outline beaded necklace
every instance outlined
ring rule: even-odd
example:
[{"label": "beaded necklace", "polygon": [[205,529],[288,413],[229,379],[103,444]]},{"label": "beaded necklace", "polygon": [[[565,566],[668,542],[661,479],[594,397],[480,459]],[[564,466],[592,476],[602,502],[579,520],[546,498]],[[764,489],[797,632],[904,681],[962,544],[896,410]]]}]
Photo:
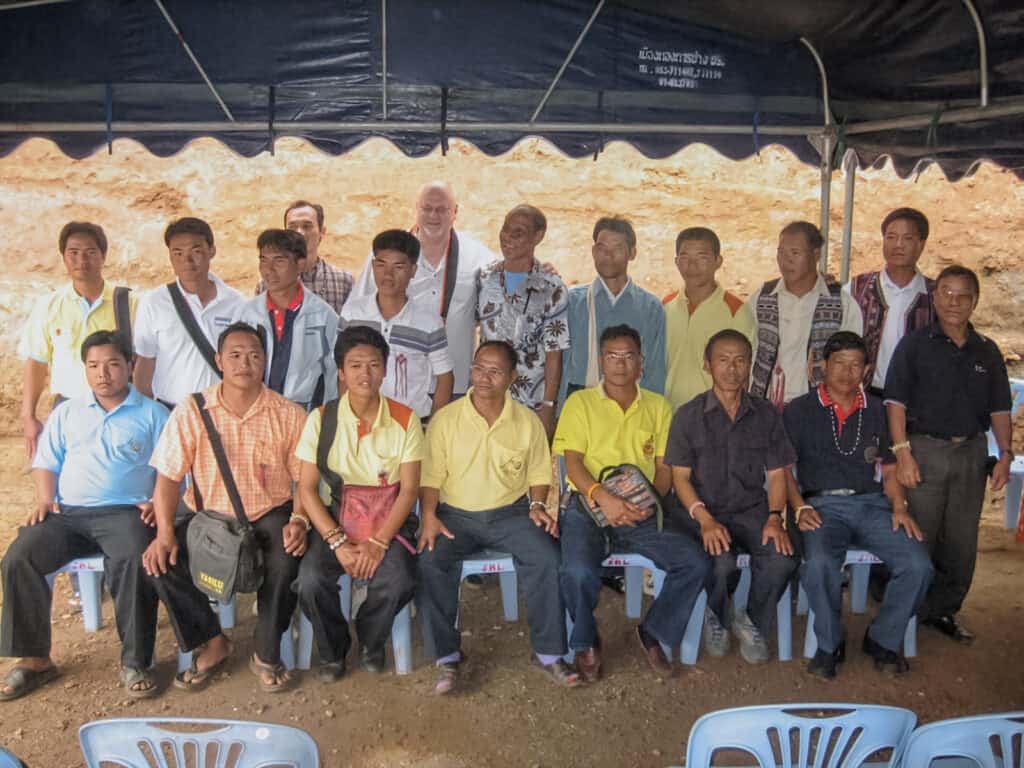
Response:
[{"label": "beaded necklace", "polygon": [[838,427],[838,421],[835,412],[835,407],[833,405],[828,408],[830,415],[833,439],[836,449],[841,456],[848,457],[852,456],[858,449],[861,438],[862,424],[864,407],[857,408],[857,425],[855,441],[853,445],[849,451],[845,451],[841,448]]}]

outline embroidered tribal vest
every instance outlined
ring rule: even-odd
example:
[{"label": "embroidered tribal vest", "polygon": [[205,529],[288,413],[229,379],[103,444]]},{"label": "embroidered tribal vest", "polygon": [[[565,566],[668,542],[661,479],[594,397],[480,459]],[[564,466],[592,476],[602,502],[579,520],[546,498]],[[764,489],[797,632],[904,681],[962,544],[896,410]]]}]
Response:
[{"label": "embroidered tribal vest", "polygon": [[[756,305],[757,335],[758,341],[757,354],[753,364],[751,394],[760,397],[766,397],[774,368],[777,360],[780,342],[779,331],[779,313],[778,296],[773,292],[781,278],[776,278],[764,283]],[[829,294],[820,296],[815,306],[808,343],[808,351],[813,362],[810,382],[811,388],[823,380],[823,348],[829,337],[840,329],[842,320],[842,304],[840,294],[841,286],[837,283],[827,282]]]},{"label": "embroidered tribal vest", "polygon": [[[872,367],[865,374],[868,383],[873,375],[888,310],[881,284],[880,272],[876,271],[855,276],[851,281],[850,286],[852,298],[861,307],[864,323],[864,338],[868,353],[867,358]],[[927,326],[935,321],[933,302],[935,280],[925,277],[927,293],[918,295],[911,304],[904,319],[904,326],[901,337],[907,333]]]}]

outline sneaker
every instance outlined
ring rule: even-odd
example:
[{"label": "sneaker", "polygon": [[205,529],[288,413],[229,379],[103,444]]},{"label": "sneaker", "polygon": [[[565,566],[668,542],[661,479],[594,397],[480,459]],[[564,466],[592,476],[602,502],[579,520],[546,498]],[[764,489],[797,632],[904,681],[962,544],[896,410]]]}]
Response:
[{"label": "sneaker", "polygon": [[740,654],[748,664],[762,664],[768,662],[770,658],[770,650],[768,644],[760,632],[750,619],[745,613],[737,617],[734,624],[734,631],[737,635],[740,645]]},{"label": "sneaker", "polygon": [[702,635],[705,649],[709,656],[719,658],[727,655],[730,645],[730,635],[728,631],[722,624],[714,612],[706,608]]}]

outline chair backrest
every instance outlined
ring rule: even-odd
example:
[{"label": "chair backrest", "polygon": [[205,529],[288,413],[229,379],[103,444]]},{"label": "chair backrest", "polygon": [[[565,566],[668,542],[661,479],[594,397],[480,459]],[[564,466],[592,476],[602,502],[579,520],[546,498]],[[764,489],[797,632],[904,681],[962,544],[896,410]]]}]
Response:
[{"label": "chair backrest", "polygon": [[[1024,768],[1024,711],[1016,712],[959,718],[940,721],[920,727],[911,734],[901,761],[901,768],[928,768],[934,759],[950,757],[968,758],[983,768]],[[999,753],[994,750],[993,744],[998,745]]]},{"label": "chair backrest", "polygon": [[12,753],[3,747],[0,747],[0,768],[24,768],[24,764]]},{"label": "chair backrest", "polygon": [[892,747],[894,756],[916,724],[916,715],[910,710],[895,707],[843,703],[772,705],[737,708],[708,713],[694,723],[688,738],[686,768],[708,768],[716,749],[743,750],[753,755],[761,767],[858,768],[871,754]]},{"label": "chair backrest", "polygon": [[212,719],[159,717],[155,718],[127,718],[103,720],[84,724],[79,731],[79,739],[87,768],[99,768],[103,762],[129,768],[215,768],[227,764],[242,768],[269,766],[284,768],[320,768],[317,745],[309,734],[297,728],[269,723]]}]

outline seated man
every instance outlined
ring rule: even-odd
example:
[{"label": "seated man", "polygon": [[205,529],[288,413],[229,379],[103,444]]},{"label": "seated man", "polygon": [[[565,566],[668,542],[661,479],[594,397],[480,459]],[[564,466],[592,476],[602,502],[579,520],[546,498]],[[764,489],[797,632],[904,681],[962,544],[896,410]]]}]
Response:
[{"label": "seated man", "polygon": [[[386,644],[394,618],[415,592],[414,538],[417,520],[409,517],[417,501],[423,438],[419,419],[411,409],[380,394],[389,352],[388,343],[372,328],[356,326],[340,333],[335,351],[339,381],[346,394],[309,415],[295,454],[301,461],[299,493],[319,536],[313,537],[309,552],[301,564],[297,583],[300,606],[312,624],[320,655],[320,679],[328,683],[343,676],[350,638],[338,597],[338,579],[343,573],[368,582],[367,595],[356,617],[363,668],[377,674],[384,670]],[[367,502],[373,518],[359,531],[353,513],[362,502]],[[324,460],[327,477],[323,477],[318,464]],[[344,481],[341,499],[334,498]]]},{"label": "seated man", "polygon": [[876,669],[899,675],[909,669],[900,649],[907,624],[923,600],[931,581],[932,568],[920,529],[907,510],[906,492],[897,479],[883,402],[866,393],[862,384],[867,366],[867,347],[862,337],[849,331],[833,334],[824,346],[825,379],[815,390],[792,401],[784,412],[784,423],[796,452],[799,487],[790,483],[790,499],[802,535],[804,554],[800,577],[814,615],[818,649],[807,668],[809,673],[832,679],[845,655],[845,633],[840,622],[842,569],[847,548],[864,548],[884,561],[891,575],[879,613],[864,636],[863,651],[873,657]]},{"label": "seated man", "polygon": [[434,691],[446,695],[458,685],[461,634],[456,627],[462,560],[486,548],[511,553],[522,585],[536,666],[558,685],[574,687],[581,681],[562,659],[566,651],[565,611],[558,585],[559,554],[557,517],[549,512],[546,504],[552,471],[545,426],[531,409],[513,400],[508,390],[516,377],[517,353],[508,342],[493,340],[479,345],[470,373],[472,385],[466,397],[443,408],[433,418],[427,431],[428,452],[424,462],[419,567],[421,583],[419,598],[427,644],[436,650],[440,675]]},{"label": "seated man", "polygon": [[45,577],[76,558],[103,553],[105,576],[113,597],[118,633],[122,643],[121,680],[130,698],[145,698],[157,694],[156,684],[151,672],[157,619],[157,597],[145,579],[140,557],[152,539],[152,503],[155,473],[147,464],[168,416],[165,408],[131,387],[132,352],[129,338],[120,332],[101,330],[87,335],[80,349],[91,394],[70,399],[55,409],[43,429],[32,464],[38,502],[3,559],[3,609],[0,627],[0,655],[21,657],[0,686],[0,701],[16,699],[54,678],[59,673],[51,658],[50,588]]},{"label": "seated man", "polygon": [[[216,361],[224,380],[200,393],[220,438],[245,511],[263,555],[263,579],[256,598],[255,652],[248,663],[264,692],[273,693],[285,690],[293,678],[280,662],[280,636],[290,626],[297,599],[291,587],[307,544],[308,519],[301,514],[301,503],[292,503],[292,484],[299,479],[299,461],[293,456],[305,416],[301,408],[263,385],[266,356],[263,335],[246,323],[233,323],[218,338]],[[231,500],[217,467],[217,461],[194,395],[175,407],[150,461],[158,473],[154,498],[157,534],[142,558],[157,592],[168,606],[168,613],[184,651],[205,643],[201,652],[193,657],[192,667],[175,678],[175,686],[192,692],[202,689],[228,656],[230,649],[205,596],[193,585],[187,563],[186,524],[174,529],[182,479],[188,474],[192,479],[185,497],[190,508],[214,510],[233,517]],[[182,643],[182,634],[195,624],[204,627],[201,643]]]},{"label": "seated man", "polygon": [[266,386],[307,410],[311,410],[337,397],[337,371],[333,355],[339,317],[326,302],[310,290],[304,288],[301,278],[306,259],[306,239],[299,233],[291,230],[271,229],[261,233],[258,239],[259,271],[266,290],[239,307],[235,319],[261,328],[268,343],[268,363],[264,378]]},{"label": "seated man", "polygon": [[[644,658],[655,673],[669,675],[673,669],[660,644],[675,647],[681,643],[694,603],[705,582],[710,563],[698,544],[684,533],[659,529],[657,515],[613,494],[598,481],[603,469],[629,463],[639,468],[662,498],[671,490],[671,470],[663,462],[672,411],[665,397],[637,386],[644,363],[639,332],[625,324],[606,328],[600,338],[600,363],[603,383],[571,394],[562,411],[554,441],[554,452],[564,455],[568,479],[575,492],[562,520],[561,541],[562,556],[561,589],[574,623],[569,646],[575,650],[577,667],[586,682],[596,681],[600,674],[600,646],[593,615],[601,588],[601,563],[608,551],[634,552],[649,558],[666,573],[664,586],[636,631]],[[608,524],[600,528],[589,508],[597,506]]]},{"label": "seated man", "polygon": [[[708,601],[704,637],[708,654],[721,657],[728,651],[730,623],[739,637],[741,655],[749,664],[764,663],[769,659],[768,639],[776,629],[776,605],[798,564],[782,521],[786,500],[786,468],[796,461],[779,413],[770,402],[747,393],[751,362],[751,343],[743,333],[727,328],[711,336],[705,348],[705,365],[711,374],[712,388],[678,409],[673,418],[664,462],[672,467],[674,489],[688,512],[679,522],[702,540],[705,549],[714,559],[707,585]],[[751,583],[746,614],[736,615],[734,625],[729,616],[729,596],[740,580],[735,561],[738,550],[751,554]]]}]

